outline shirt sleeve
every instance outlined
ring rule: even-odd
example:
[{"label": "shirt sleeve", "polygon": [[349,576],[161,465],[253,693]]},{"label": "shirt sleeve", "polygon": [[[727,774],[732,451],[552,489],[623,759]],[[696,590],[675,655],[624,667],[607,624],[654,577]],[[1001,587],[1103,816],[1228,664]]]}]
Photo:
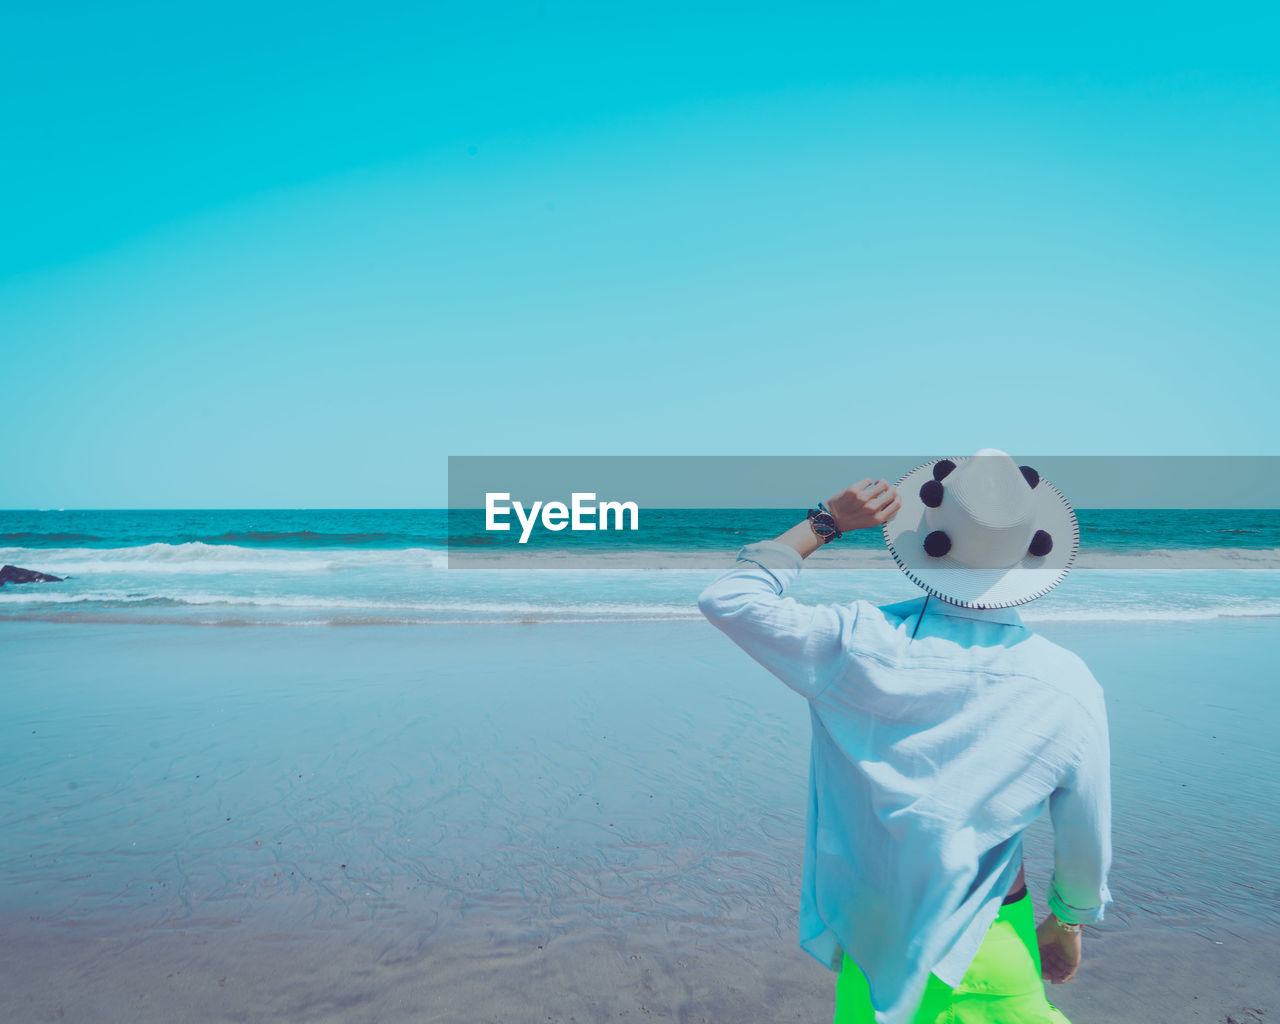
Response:
[{"label": "shirt sleeve", "polygon": [[799,574],[803,561],[797,550],[775,541],[764,541],[742,547],[734,566],[702,592],[698,604],[706,618],[785,684],[809,699],[815,697],[829,684],[840,665],[845,618],[854,614],[844,606],[808,606],[783,596]]},{"label": "shirt sleeve", "polygon": [[1055,916],[1063,922],[1087,924],[1103,920],[1105,905],[1112,900],[1106,883],[1111,860],[1111,820],[1109,740],[1104,709],[1091,725],[1081,761],[1050,797],[1050,810],[1054,833],[1054,866],[1048,890],[1048,904]]}]

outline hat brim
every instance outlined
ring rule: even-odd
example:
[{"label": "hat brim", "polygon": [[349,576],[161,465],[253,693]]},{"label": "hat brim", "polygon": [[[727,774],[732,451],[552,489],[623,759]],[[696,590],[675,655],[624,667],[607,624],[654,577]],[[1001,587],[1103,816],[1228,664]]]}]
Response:
[{"label": "hat brim", "polygon": [[[923,464],[905,475],[896,485],[901,504],[900,511],[882,527],[885,541],[898,567],[918,586],[944,601],[964,607],[992,609],[1012,607],[1030,602],[1048,593],[1065,578],[1079,550],[1079,526],[1073,510],[1060,491],[1042,477],[1033,493],[1036,503],[1034,517],[1036,528],[1046,530],[1054,541],[1050,553],[1039,557],[1028,555],[1008,569],[978,570],[961,564],[950,555],[935,557],[926,554],[923,542],[929,531],[919,490],[932,476],[932,468],[940,459]],[[951,459],[958,466],[966,459]]]}]

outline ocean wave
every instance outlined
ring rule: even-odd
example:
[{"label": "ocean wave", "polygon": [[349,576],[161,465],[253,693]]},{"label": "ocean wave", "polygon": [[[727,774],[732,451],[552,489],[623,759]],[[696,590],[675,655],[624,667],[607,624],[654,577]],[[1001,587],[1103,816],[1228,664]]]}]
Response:
[{"label": "ocean wave", "polygon": [[[1118,570],[1139,572],[1240,570],[1255,571],[1280,570],[1280,549],[1227,547],[1209,548],[1154,548],[1142,550],[1121,550],[1085,547],[1080,550],[1073,564],[1073,570]],[[896,567],[887,549],[871,550],[824,551],[821,560],[812,563],[818,567],[875,569]]]},{"label": "ocean wave", "polygon": [[66,544],[91,542],[103,539],[95,535],[76,533],[39,533],[26,531],[11,533],[0,533],[0,544],[15,545],[30,547],[35,543],[42,550],[44,544]]},{"label": "ocean wave", "polygon": [[[502,548],[482,550],[439,547],[305,546],[250,547],[239,544],[191,541],[108,548],[77,546],[55,547],[0,546],[0,562],[34,568],[58,575],[160,572],[177,573],[275,572],[298,573],[365,567],[530,571],[594,569],[625,571],[701,571],[727,568],[739,549],[667,548],[573,551]],[[1083,548],[1073,567],[1082,570],[1117,570],[1142,572],[1241,570],[1280,571],[1280,548],[1163,548],[1134,551]],[[829,548],[805,567],[812,570],[897,570],[887,549]],[[306,532],[279,536],[308,537]]]},{"label": "ocean wave", "polygon": [[441,614],[526,617],[540,615],[558,616],[562,614],[630,616],[644,615],[701,617],[693,597],[686,603],[588,601],[557,604],[541,601],[481,600],[449,600],[405,601],[305,595],[242,595],[211,593],[192,593],[180,595],[123,594],[106,591],[79,593],[44,590],[0,592],[0,607],[30,605],[72,607],[202,607],[217,606],[253,609],[285,609],[351,611],[396,611]]},{"label": "ocean wave", "polygon": [[31,567],[62,576],[146,572],[178,573],[277,572],[281,573],[312,572],[367,566],[443,569],[448,564],[444,549],[416,548],[386,549],[323,549],[252,548],[236,545],[187,542],[179,544],[158,543],[122,548],[0,548],[0,562]]},{"label": "ocean wave", "polygon": [[[568,569],[703,571],[709,569],[725,569],[732,564],[739,549],[719,551],[695,548],[683,549],[594,550],[579,552],[564,550],[515,549],[510,547],[480,551],[453,549],[448,566],[453,569],[503,569],[515,571],[542,571]],[[1077,556],[1072,569],[1109,571],[1116,570],[1143,572],[1242,570],[1249,571],[1280,571],[1280,549],[1244,548],[1169,548],[1129,551],[1085,548]],[[829,548],[806,565],[806,571],[899,571],[887,549]]]},{"label": "ocean wave", "polygon": [[[38,591],[0,592],[0,615],[7,619],[42,618],[53,612],[89,621],[94,613],[113,612],[141,622],[147,612],[172,612],[164,621],[180,621],[214,612],[217,620],[240,618],[260,623],[313,621],[317,624],[363,620],[391,623],[459,623],[605,621],[693,621],[702,618],[694,602],[584,600],[550,601],[472,598],[419,600],[403,600],[311,595],[241,595],[213,592],[172,595],[104,591],[78,592]],[[1209,599],[1202,603],[1118,605],[1031,605],[1018,609],[1023,620],[1032,624],[1059,622],[1190,622],[1245,618],[1280,618],[1280,600]]]},{"label": "ocean wave", "polygon": [[418,536],[409,537],[399,533],[376,532],[332,533],[307,530],[282,532],[250,530],[226,532],[214,535],[195,537],[191,541],[221,545],[228,544],[243,545],[247,544],[306,548],[359,547],[363,546],[402,549],[413,547],[444,547],[448,537]]},{"label": "ocean wave", "polygon": [[1245,570],[1250,571],[1270,571],[1280,569],[1280,548],[1164,548],[1139,551],[1114,551],[1094,549],[1081,549],[1073,568],[1106,570],[1155,571]]}]

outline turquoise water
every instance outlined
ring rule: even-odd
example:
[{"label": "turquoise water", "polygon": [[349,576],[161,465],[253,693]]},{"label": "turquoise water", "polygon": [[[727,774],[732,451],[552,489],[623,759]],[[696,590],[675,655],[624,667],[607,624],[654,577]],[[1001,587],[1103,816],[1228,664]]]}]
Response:
[{"label": "turquoise water", "polygon": [[[0,618],[90,621],[273,625],[410,624],[473,622],[697,619],[696,595],[745,542],[776,536],[797,520],[796,510],[645,510],[638,533],[536,533],[528,548],[538,563],[512,562],[513,542],[495,543],[475,514],[433,510],[228,510],[0,512],[0,561],[67,577],[64,583],[0,588]],[[1026,610],[1027,620],[1188,620],[1280,615],[1280,510],[1084,510],[1079,513],[1083,548],[1065,584]],[[811,602],[863,598],[881,604],[919,593],[892,565],[878,531],[863,531],[824,550],[809,561],[794,596]],[[490,564],[469,557],[491,549],[498,557]]]},{"label": "turquoise water", "polygon": [[[504,536],[485,532],[481,510],[413,509],[331,510],[287,509],[283,510],[74,510],[0,511],[0,549],[134,548],[155,544],[180,545],[192,543],[255,548],[322,549],[424,549],[443,552],[449,544],[500,543]],[[1088,551],[1133,552],[1157,549],[1280,549],[1280,510],[1200,509],[1079,509],[1083,545]],[[639,531],[607,534],[538,533],[530,542],[562,547],[629,545],[657,549],[717,550],[783,532],[803,515],[795,509],[643,509]],[[849,535],[841,544],[873,550],[881,544],[874,530]]]}]

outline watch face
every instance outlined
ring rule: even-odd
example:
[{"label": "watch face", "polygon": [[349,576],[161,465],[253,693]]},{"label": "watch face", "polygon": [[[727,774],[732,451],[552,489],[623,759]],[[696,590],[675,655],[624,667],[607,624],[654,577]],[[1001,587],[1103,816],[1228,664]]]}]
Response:
[{"label": "watch face", "polygon": [[810,515],[810,522],[815,533],[823,537],[829,537],[834,535],[837,531],[833,518],[828,513],[817,512]]}]

